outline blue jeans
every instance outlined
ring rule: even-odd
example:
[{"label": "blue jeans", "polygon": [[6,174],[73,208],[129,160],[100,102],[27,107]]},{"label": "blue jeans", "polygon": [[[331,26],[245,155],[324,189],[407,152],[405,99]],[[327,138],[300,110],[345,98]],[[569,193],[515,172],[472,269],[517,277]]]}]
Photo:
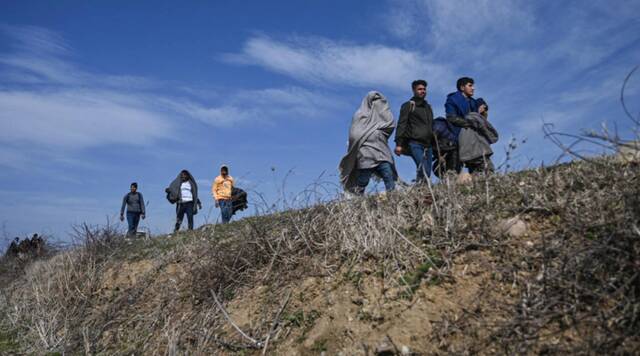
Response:
[{"label": "blue jeans", "polygon": [[127,211],[126,216],[127,217],[128,229],[127,235],[134,235],[136,234],[140,219],[141,213],[139,212],[131,212]]},{"label": "blue jeans", "polygon": [[424,145],[414,141],[410,141],[408,144],[411,152],[411,156],[416,164],[417,169],[416,182],[419,183],[425,181],[426,177],[430,177],[431,172],[432,160],[432,148],[428,147],[426,150]]},{"label": "blue jeans", "polygon": [[220,208],[221,212],[222,222],[224,224],[228,223],[231,219],[232,215],[232,208],[233,204],[232,200],[220,200],[218,201]]},{"label": "blue jeans", "polygon": [[394,190],[395,186],[395,178],[392,166],[390,162],[382,162],[377,166],[373,168],[363,169],[358,169],[358,174],[356,184],[357,184],[356,193],[363,194],[368,184],[373,173],[377,173],[382,179],[384,183],[386,191],[390,191]]}]

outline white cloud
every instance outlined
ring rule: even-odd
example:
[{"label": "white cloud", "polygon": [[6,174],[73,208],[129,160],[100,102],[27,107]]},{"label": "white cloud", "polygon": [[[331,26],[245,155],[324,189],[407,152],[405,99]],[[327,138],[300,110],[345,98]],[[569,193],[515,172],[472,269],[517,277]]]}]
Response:
[{"label": "white cloud", "polygon": [[433,62],[424,53],[376,44],[358,45],[343,43],[321,38],[298,38],[288,41],[278,41],[268,37],[262,36],[250,38],[245,44],[240,54],[225,55],[225,60],[237,63],[258,65],[270,70],[290,76],[297,79],[317,84],[337,84],[356,87],[406,89],[409,83],[418,76],[437,81],[450,76],[446,66]]},{"label": "white cloud", "polygon": [[181,86],[178,96],[167,94],[167,85],[159,80],[130,76],[117,76],[94,73],[82,69],[71,60],[73,51],[60,35],[42,28],[5,26],[0,29],[12,40],[14,51],[0,54],[0,76],[5,84],[0,87],[0,143],[26,147],[23,153],[12,151],[0,160],[0,165],[16,167],[28,155],[26,151],[54,152],[59,150],[61,158],[70,151],[106,145],[121,144],[144,146],[165,138],[176,138],[182,126],[186,126],[185,119],[197,120],[212,126],[225,127],[244,122],[260,122],[291,118],[313,118],[328,112],[335,100],[325,98],[322,94],[295,87],[257,90],[229,90],[217,96],[212,104],[205,105],[196,100],[200,91]]},{"label": "white cloud", "polygon": [[[396,36],[404,40],[413,40],[419,43],[427,43],[432,50],[437,50],[443,47],[459,51],[467,51],[471,49],[482,49],[485,39],[494,40],[497,35],[501,38],[501,44],[515,42],[533,30],[534,20],[531,13],[529,3],[524,1],[502,0],[460,0],[456,1],[440,0],[391,0],[389,4],[391,15],[385,18],[389,31]],[[445,54],[449,56],[456,54],[450,51]]]},{"label": "white cloud", "polygon": [[155,139],[170,136],[171,126],[169,119],[120,95],[107,91],[83,90],[59,90],[54,92],[18,91],[0,91],[0,127],[0,141],[16,143],[35,143],[50,147],[81,148],[104,144],[123,143],[138,145],[148,144]]}]

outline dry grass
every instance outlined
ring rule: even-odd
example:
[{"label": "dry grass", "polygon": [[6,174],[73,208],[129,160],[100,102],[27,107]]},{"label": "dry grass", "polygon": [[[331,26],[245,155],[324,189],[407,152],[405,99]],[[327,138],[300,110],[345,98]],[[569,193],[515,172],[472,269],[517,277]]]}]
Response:
[{"label": "dry grass", "polygon": [[[470,185],[457,185],[448,180],[434,187],[424,186],[390,194],[327,203],[267,216],[248,218],[226,226],[211,226],[189,233],[127,243],[113,229],[84,227],[78,232],[85,237],[83,245],[29,265],[24,274],[3,290],[5,327],[14,334],[21,352],[40,353],[51,352],[129,354],[134,351],[149,354],[209,354],[222,351],[261,349],[262,343],[255,344],[233,332],[211,295],[212,291],[223,304],[230,301],[243,289],[264,285],[266,302],[260,316],[242,331],[260,342],[275,335],[280,324],[277,316],[286,290],[306,276],[334,276],[340,270],[365,263],[377,265],[386,284],[404,291],[403,298],[411,298],[415,285],[455,283],[452,272],[456,259],[472,251],[483,251],[496,259],[495,282],[517,286],[508,303],[458,317],[444,315],[433,340],[445,352],[487,352],[498,350],[510,353],[533,352],[629,352],[640,346],[639,258],[640,174],[637,162],[625,164],[609,158],[477,179]],[[533,227],[526,242],[496,229],[500,221],[517,215]],[[472,331],[480,328],[487,331],[482,337]],[[278,338],[270,342],[277,347]]]}]

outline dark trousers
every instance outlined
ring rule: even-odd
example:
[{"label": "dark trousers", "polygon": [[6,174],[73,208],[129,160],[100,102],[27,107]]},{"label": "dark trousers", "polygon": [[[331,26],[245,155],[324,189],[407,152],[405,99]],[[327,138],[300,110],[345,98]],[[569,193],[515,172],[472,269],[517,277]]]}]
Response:
[{"label": "dark trousers", "polygon": [[492,173],[496,170],[495,169],[490,157],[485,155],[484,157],[480,157],[464,163],[464,164],[468,169],[470,174],[479,173],[483,173],[487,174]]},{"label": "dark trousers", "polygon": [[393,168],[390,162],[382,162],[377,166],[373,168],[363,169],[358,169],[357,183],[356,192],[358,194],[363,194],[370,180],[371,176],[375,173],[379,175],[382,179],[384,183],[385,187],[385,191],[390,191],[394,190],[395,186],[395,179],[394,175]]},{"label": "dark trousers", "polygon": [[193,212],[194,202],[192,201],[184,203],[179,202],[177,203],[176,212],[177,214],[175,227],[174,231],[179,231],[180,227],[185,214],[187,215],[188,223],[188,229],[193,231]]},{"label": "dark trousers", "polygon": [[140,219],[142,213],[138,212],[131,212],[127,211],[126,215],[128,224],[128,230],[127,235],[134,235],[136,234]]},{"label": "dark trousers", "polygon": [[426,182],[427,177],[430,177],[431,172],[432,160],[432,147],[426,147],[422,144],[415,141],[410,141],[408,145],[410,149],[411,155],[415,163],[417,168],[416,183]]},{"label": "dark trousers", "polygon": [[435,175],[440,178],[444,176],[446,172],[451,171],[455,171],[456,173],[460,173],[462,169],[462,166],[459,161],[457,147],[449,150],[441,150],[438,152],[434,150],[434,157],[433,170]]},{"label": "dark trousers", "polygon": [[221,211],[222,223],[224,224],[228,223],[231,219],[233,210],[232,211],[233,206],[233,202],[229,199],[230,200],[219,200],[219,206]]}]

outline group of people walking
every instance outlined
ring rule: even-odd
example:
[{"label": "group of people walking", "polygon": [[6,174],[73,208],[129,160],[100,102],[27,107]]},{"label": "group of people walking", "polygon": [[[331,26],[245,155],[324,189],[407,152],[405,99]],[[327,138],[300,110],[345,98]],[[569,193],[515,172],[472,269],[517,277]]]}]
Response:
[{"label": "group of people walking", "polygon": [[[202,209],[202,204],[199,198],[197,181],[188,170],[182,170],[165,190],[167,200],[172,204],[176,204],[176,220],[173,232],[179,231],[186,214],[188,230],[192,230],[194,226],[194,215],[198,214],[198,209]],[[246,193],[241,189],[234,187],[234,180],[229,174],[229,166],[223,165],[220,169],[220,174],[214,180],[212,184],[211,193],[215,202],[215,206],[220,208],[222,224],[229,222],[236,211],[246,209],[247,205]],[[143,195],[138,190],[138,185],[135,181],[130,187],[130,192],[123,197],[119,220],[123,221],[125,217],[125,207],[128,226],[128,235],[136,234],[140,220],[145,218],[146,213]]]},{"label": "group of people walking", "polygon": [[[380,92],[372,91],[365,96],[353,117],[349,133],[349,143],[347,153],[341,161],[339,166],[341,183],[346,191],[363,195],[372,175],[381,178],[387,191],[394,190],[398,177],[393,154],[410,156],[416,166],[416,184],[425,183],[430,179],[432,170],[438,178],[451,171],[459,175],[466,166],[470,173],[490,173],[494,171],[491,146],[498,141],[498,133],[488,120],[489,105],[482,98],[474,99],[474,79],[462,76],[456,83],[457,91],[447,95],[445,106],[446,117],[434,118],[432,107],[426,99],[427,81],[419,79],[412,82],[413,97],[401,105],[397,127],[387,99]],[[176,205],[176,219],[174,231],[179,230],[186,214],[189,230],[193,229],[194,215],[202,208],[196,181],[189,171],[183,169],[165,190],[169,202]],[[220,169],[220,173],[213,182],[211,192],[216,207],[220,208],[222,224],[228,223],[234,213],[247,207],[246,193],[234,186],[234,180],[229,174],[229,168],[224,164]],[[139,223],[146,215],[144,199],[136,183],[131,183],[130,192],[124,196],[119,218],[124,221],[125,207],[129,234],[135,234]],[[393,153],[387,142],[395,130],[396,132]]]},{"label": "group of people walking", "polygon": [[421,79],[413,81],[411,85],[413,94],[411,99],[401,105],[398,122],[396,126],[387,100],[381,93],[374,91],[368,93],[353,117],[349,133],[349,144],[347,152],[339,166],[341,183],[346,191],[363,195],[372,175],[376,175],[383,181],[386,191],[393,190],[398,177],[393,156],[388,141],[395,128],[396,132],[394,153],[399,156],[406,155],[412,158],[416,166],[416,183],[423,183],[430,179],[432,170],[436,176],[441,177],[449,171],[459,174],[466,167],[470,173],[490,173],[494,171],[491,146],[498,141],[498,133],[488,120],[488,105],[483,98],[474,99],[474,79],[462,76],[456,83],[457,91],[447,95],[445,106],[446,118],[440,117],[434,119],[433,110],[426,99],[427,89],[427,82]]}]

